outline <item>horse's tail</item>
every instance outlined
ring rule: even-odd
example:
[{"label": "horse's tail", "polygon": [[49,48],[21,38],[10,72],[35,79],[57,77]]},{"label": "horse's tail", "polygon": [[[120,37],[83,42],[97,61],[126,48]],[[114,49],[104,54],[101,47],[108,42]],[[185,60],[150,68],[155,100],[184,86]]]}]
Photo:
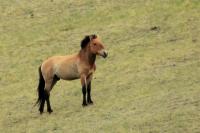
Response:
[{"label": "horse's tail", "polygon": [[35,105],[38,104],[40,105],[42,101],[42,100],[44,97],[44,92],[45,82],[42,74],[41,67],[40,65],[39,70],[39,82],[37,90],[38,92],[38,99]]}]

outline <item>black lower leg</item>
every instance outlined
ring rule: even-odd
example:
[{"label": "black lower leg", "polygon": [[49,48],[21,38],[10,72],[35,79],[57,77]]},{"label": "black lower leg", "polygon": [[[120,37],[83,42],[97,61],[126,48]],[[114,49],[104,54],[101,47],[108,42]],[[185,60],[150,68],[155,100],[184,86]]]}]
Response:
[{"label": "black lower leg", "polygon": [[39,107],[40,114],[42,114],[44,110],[45,99],[43,98],[40,104],[40,109]]},{"label": "black lower leg", "polygon": [[88,104],[93,104],[93,101],[91,99],[91,83],[90,81],[87,87],[87,100]]},{"label": "black lower leg", "polygon": [[83,103],[82,104],[83,106],[87,106],[86,99],[86,86],[84,86],[86,85],[82,86],[83,99]]},{"label": "black lower leg", "polygon": [[50,95],[46,90],[45,92],[47,104],[47,111],[50,113],[54,111],[51,109],[50,100],[49,99]]}]

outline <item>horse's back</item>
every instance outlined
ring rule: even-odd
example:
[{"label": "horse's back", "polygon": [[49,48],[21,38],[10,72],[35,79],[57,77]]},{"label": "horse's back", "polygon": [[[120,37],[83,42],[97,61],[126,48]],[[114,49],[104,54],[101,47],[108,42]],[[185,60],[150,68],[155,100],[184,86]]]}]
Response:
[{"label": "horse's back", "polygon": [[78,56],[75,53],[74,55],[60,56],[54,56],[49,58],[42,63],[42,70],[45,75],[48,75],[49,78],[54,78],[52,77],[56,76],[62,79],[71,80],[79,78],[79,75],[77,67]]}]

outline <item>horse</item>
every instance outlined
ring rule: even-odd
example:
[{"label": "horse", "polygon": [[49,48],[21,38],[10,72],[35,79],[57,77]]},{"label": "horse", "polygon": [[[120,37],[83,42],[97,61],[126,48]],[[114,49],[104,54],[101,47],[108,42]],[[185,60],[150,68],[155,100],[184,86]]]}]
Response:
[{"label": "horse", "polygon": [[[96,68],[95,61],[96,61],[96,57],[97,55],[101,56],[105,59],[108,55],[108,53],[105,49],[104,46],[98,36],[94,34],[90,35],[86,35],[82,41],[81,42],[81,48],[78,53],[76,53],[71,55],[59,56],[55,56],[51,57],[44,61],[43,62],[39,67],[39,82],[37,90],[38,92],[38,98],[36,102],[39,106],[39,110],[40,114],[42,114],[44,110],[45,100],[47,104],[47,111],[48,113],[52,113],[53,111],[50,104],[50,92],[54,86],[60,79],[67,80],[73,80],[80,79],[82,87],[83,100],[82,105],[83,107],[88,105],[89,104],[93,104],[93,102],[91,98],[91,84],[94,71],[95,72]],[[86,98],[86,92],[87,94],[87,101]]]}]

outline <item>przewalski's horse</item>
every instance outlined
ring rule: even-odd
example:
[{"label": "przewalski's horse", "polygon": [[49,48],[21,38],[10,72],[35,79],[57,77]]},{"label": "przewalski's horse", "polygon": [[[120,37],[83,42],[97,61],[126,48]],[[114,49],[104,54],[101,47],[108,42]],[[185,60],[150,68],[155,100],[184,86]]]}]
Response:
[{"label": "przewalski's horse", "polygon": [[[45,101],[47,102],[47,110],[50,114],[53,110],[52,111],[49,98],[50,96],[50,92],[57,81],[61,79],[66,80],[71,80],[80,79],[81,81],[83,97],[83,101],[82,105],[87,107],[87,104],[92,104],[93,102],[90,95],[91,91],[91,82],[93,74],[96,68],[95,64],[96,56],[97,55],[99,55],[105,58],[106,58],[108,54],[107,53],[102,43],[99,38],[95,35],[88,35],[90,36],[85,36],[85,37],[81,42],[81,50],[77,53],[72,55],[62,56],[55,56],[51,57],[43,62],[39,68],[39,76],[38,95],[38,99],[36,103],[40,105],[39,110],[42,115],[44,109]],[[86,98],[86,92],[87,94],[87,101]]]}]

